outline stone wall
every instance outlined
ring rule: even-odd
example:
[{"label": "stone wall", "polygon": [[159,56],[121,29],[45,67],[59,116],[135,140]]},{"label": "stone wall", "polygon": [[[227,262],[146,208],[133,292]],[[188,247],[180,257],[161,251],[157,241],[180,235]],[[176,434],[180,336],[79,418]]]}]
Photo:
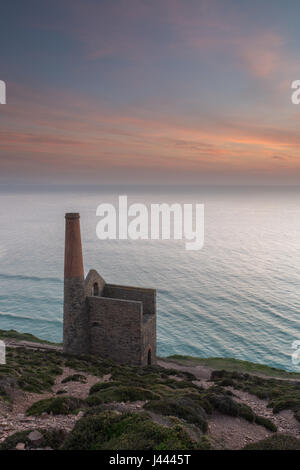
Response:
[{"label": "stone wall", "polygon": [[79,278],[65,279],[64,284],[64,312],[63,335],[63,348],[65,353],[70,354],[87,354],[89,349],[88,324],[88,315],[86,307],[86,300],[84,284],[84,278]]},{"label": "stone wall", "polygon": [[151,348],[151,364],[156,364],[156,315],[144,315],[143,319],[142,328],[142,357],[141,364],[144,366],[148,364],[148,352]]},{"label": "stone wall", "polygon": [[105,297],[121,299],[128,300],[132,300],[139,301],[143,303],[143,310],[144,314],[156,314],[156,290],[152,289],[143,288],[127,286],[123,286],[112,284],[105,284],[102,295]]},{"label": "stone wall", "polygon": [[143,308],[141,302],[120,300],[101,297],[88,297],[87,299],[89,318],[90,353],[115,360],[117,362],[135,365],[141,365],[142,355],[142,328]]},{"label": "stone wall", "polygon": [[105,282],[103,278],[98,274],[96,270],[90,270],[85,280],[85,294],[87,297],[93,295],[93,287],[95,283],[97,283],[99,288],[99,295],[102,295],[103,290],[105,286]]}]

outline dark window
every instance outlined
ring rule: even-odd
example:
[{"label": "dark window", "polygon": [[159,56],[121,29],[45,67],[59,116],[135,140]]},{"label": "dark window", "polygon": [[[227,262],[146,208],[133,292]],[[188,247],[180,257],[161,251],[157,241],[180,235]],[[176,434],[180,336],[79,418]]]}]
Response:
[{"label": "dark window", "polygon": [[152,355],[151,347],[148,351],[148,355],[147,362],[148,365],[151,365],[152,361],[151,355]]},{"label": "dark window", "polygon": [[98,283],[94,283],[93,288],[93,296],[99,296],[99,288]]}]

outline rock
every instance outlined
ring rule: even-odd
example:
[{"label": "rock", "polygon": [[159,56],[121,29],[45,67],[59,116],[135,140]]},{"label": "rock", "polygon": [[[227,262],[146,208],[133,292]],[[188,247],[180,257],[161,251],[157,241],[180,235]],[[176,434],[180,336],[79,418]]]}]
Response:
[{"label": "rock", "polygon": [[16,449],[17,450],[25,450],[25,443],[23,443],[19,442],[18,444],[17,442]]},{"label": "rock", "polygon": [[37,445],[41,443],[43,440],[43,436],[39,431],[35,430],[36,431],[32,431],[28,436],[28,439],[33,443]]},{"label": "rock", "polygon": [[84,412],[83,411],[79,411],[77,415],[78,418],[80,418],[84,416]]}]

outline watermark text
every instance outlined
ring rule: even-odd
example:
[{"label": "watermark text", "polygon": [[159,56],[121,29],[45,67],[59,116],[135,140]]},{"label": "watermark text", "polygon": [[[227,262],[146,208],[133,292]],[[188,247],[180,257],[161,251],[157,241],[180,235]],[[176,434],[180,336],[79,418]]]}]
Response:
[{"label": "watermark text", "polygon": [[6,85],[4,81],[2,80],[0,80],[0,104],[6,104]]},{"label": "watermark text", "polygon": [[128,206],[128,199],[126,195],[119,196],[118,207],[112,204],[106,203],[100,204],[97,208],[96,215],[102,219],[97,223],[96,230],[97,237],[101,240],[125,240],[129,239],[134,240],[185,240],[185,250],[199,250],[203,247],[204,241],[204,204],[181,204],[177,203],[169,204],[165,203],[159,204],[150,204],[150,211],[147,205],[140,203],[135,203]]}]

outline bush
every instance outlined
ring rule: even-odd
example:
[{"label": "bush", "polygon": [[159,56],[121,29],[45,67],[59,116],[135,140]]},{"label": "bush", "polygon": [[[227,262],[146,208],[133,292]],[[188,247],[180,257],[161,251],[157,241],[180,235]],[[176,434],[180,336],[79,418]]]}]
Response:
[{"label": "bush", "polygon": [[159,400],[151,401],[144,406],[145,409],[153,411],[153,412],[168,416],[175,416],[188,422],[195,424],[200,427],[203,432],[206,432],[208,427],[206,413],[200,405],[190,398],[183,397],[176,399],[163,399]]},{"label": "bush", "polygon": [[99,405],[103,403],[118,402],[132,402],[134,401],[156,399],[160,396],[149,390],[138,387],[130,386],[111,386],[92,394],[86,399],[86,403],[90,406],[95,406]]},{"label": "bush", "polygon": [[54,450],[59,449],[65,439],[67,434],[64,430],[60,429],[50,429],[52,430],[38,429],[38,430],[43,436],[43,441],[36,444],[29,440],[28,435],[34,430],[32,429],[24,431],[18,432],[6,438],[0,445],[0,450],[15,450],[17,444],[21,442],[24,443],[27,449],[34,448],[42,448],[49,447]]},{"label": "bush", "polygon": [[110,382],[98,382],[91,387],[89,391],[89,395],[91,395],[100,391],[102,391],[108,388],[116,387],[120,385],[122,385],[121,382],[112,381]]},{"label": "bush", "polygon": [[226,395],[212,394],[209,398],[211,402],[215,409],[219,411],[220,413],[236,417],[240,417],[250,422],[254,422],[256,418],[255,414],[249,406],[245,404],[239,403],[233,400],[230,395]]},{"label": "bush", "polygon": [[61,382],[62,384],[67,383],[71,381],[79,382],[84,383],[88,382],[87,381],[86,377],[84,375],[80,374],[75,374],[68,376],[64,378]]},{"label": "bush", "polygon": [[255,418],[255,422],[256,424],[264,426],[267,429],[273,432],[275,432],[277,431],[277,427],[273,422],[266,418],[261,416],[256,416]]},{"label": "bush", "polygon": [[45,412],[49,414],[51,413],[54,415],[60,415],[60,414],[64,415],[73,413],[84,404],[83,400],[75,397],[67,396],[63,396],[65,397],[60,397],[44,399],[36,402],[27,409],[26,414],[36,416],[40,415]]},{"label": "bush", "polygon": [[280,434],[276,434],[268,438],[248,445],[244,447],[244,450],[300,450],[300,440],[294,437],[289,435]]},{"label": "bush", "polygon": [[225,386],[230,385],[237,389],[243,390],[260,398],[261,399],[268,399],[268,407],[272,408],[274,413],[278,413],[285,409],[289,409],[293,411],[296,419],[300,420],[300,391],[299,382],[285,380],[265,378],[246,374],[222,370],[220,371],[214,371],[210,377],[219,385]]},{"label": "bush", "polygon": [[222,395],[212,394],[209,398],[210,401],[214,408],[220,412],[224,414],[237,417],[239,414],[239,408],[238,404],[234,401],[233,401],[231,397],[226,395]]},{"label": "bush", "polygon": [[165,427],[152,422],[148,416],[144,414],[125,414],[121,415],[112,411],[108,411],[95,416],[84,417],[78,421],[64,443],[62,448],[65,450],[163,450],[190,450],[197,449],[197,445],[186,433],[182,427],[177,425],[172,428]]}]

